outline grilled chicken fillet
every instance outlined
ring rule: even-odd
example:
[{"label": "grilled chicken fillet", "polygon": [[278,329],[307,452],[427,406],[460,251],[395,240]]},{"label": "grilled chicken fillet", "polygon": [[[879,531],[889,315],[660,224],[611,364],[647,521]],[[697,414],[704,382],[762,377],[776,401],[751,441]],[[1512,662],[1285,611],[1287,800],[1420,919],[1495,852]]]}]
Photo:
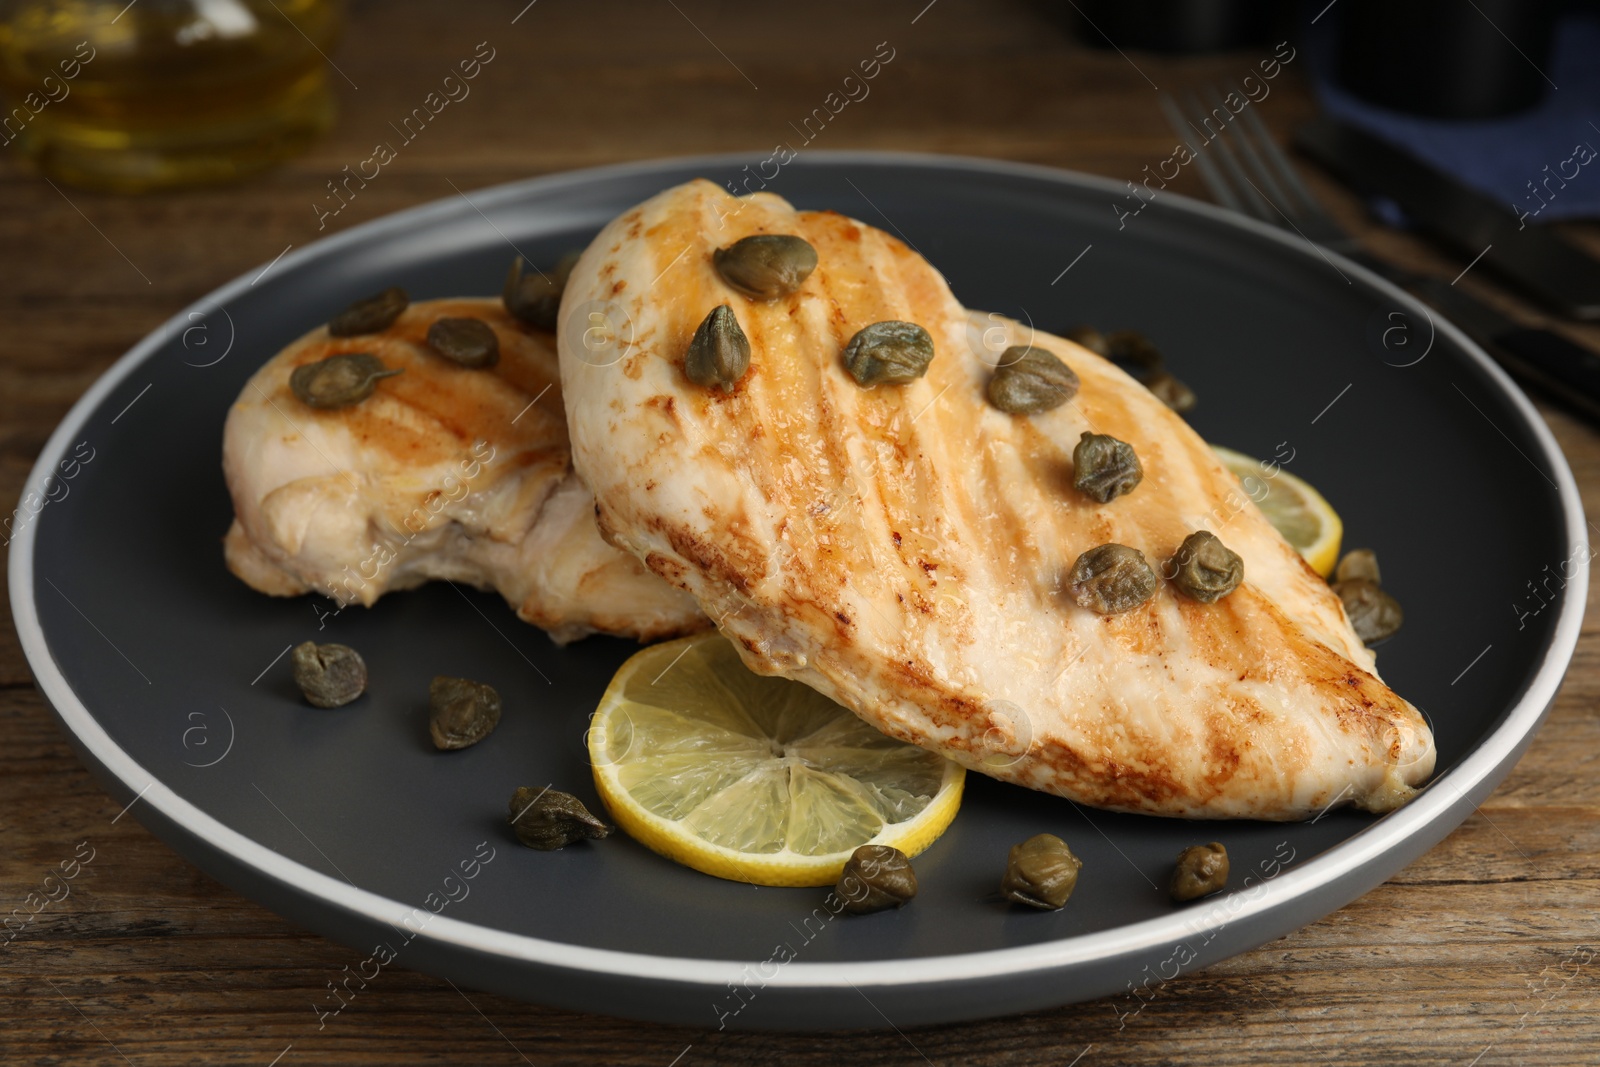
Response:
[{"label": "grilled chicken fillet", "polygon": [[[523,619],[542,627],[561,643],[598,631],[652,640],[705,625],[692,599],[649,573],[637,561],[602,541],[595,526],[592,497],[571,469],[552,336],[512,320],[496,299],[457,299],[413,304],[382,334],[335,339],[320,327],[282,351],[254,374],[229,412],[224,433],[224,468],[237,515],[223,543],[232,572],[262,593],[287,596],[316,591],[343,603],[370,605],[384,593],[440,578],[499,590]],[[353,406],[314,410],[295,397],[288,382],[294,368],[340,353],[370,352],[401,374],[381,380],[372,395]],[[448,316],[476,317],[493,327],[501,350],[498,364],[489,370],[466,370],[428,349],[425,334],[435,319]]]},{"label": "grilled chicken fillet", "polygon": [[[613,221],[587,250],[570,278],[562,315],[601,305],[629,342],[621,359],[593,359],[572,328],[561,331],[561,374],[575,466],[595,494],[602,533],[694,597],[757,671],[803,680],[891,735],[937,751],[985,774],[1103,808],[1197,818],[1303,819],[1339,803],[1381,812],[1401,805],[1433,770],[1433,737],[1418,711],[1383,684],[1335,595],[1247,500],[1203,440],[1140,385],[1109,363],[1064,340],[1037,333],[1032,342],[1062,357],[1083,381],[1076,399],[1043,415],[1011,416],[985,402],[995,357],[937,272],[900,240],[833,212],[798,212],[770,193],[737,199],[703,180],[666,191]],[[1111,541],[1139,549],[1158,571],[1192,530],[1209,529],[1245,560],[1245,584],[1213,605],[1189,600],[1164,580],[1153,599],[1124,615],[1099,615],[1076,604],[1066,578],[1078,554]],[[797,234],[814,245],[820,264],[796,293],[767,302],[746,299],[719,280],[712,251],[757,233]],[[842,367],[841,353],[856,330],[884,319],[921,324],[937,349],[926,375],[908,384],[861,388]],[[750,370],[729,394],[695,385],[684,374],[684,354],[698,323],[719,304],[729,303],[751,344]],[[1072,448],[1087,429],[1132,443],[1145,476],[1134,492],[1101,505],[1073,489]]]}]

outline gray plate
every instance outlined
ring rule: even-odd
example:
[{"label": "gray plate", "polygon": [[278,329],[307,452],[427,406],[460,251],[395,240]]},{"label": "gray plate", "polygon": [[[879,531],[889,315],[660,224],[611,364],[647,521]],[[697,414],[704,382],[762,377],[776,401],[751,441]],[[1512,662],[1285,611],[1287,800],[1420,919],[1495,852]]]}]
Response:
[{"label": "gray plate", "polygon": [[[200,868],[299,923],[351,946],[351,972],[372,972],[383,958],[479,988],[575,1008],[711,1027],[898,1027],[1019,1011],[1114,993],[1117,1011],[1134,1011],[1150,988],[1313,921],[1381,882],[1456,826],[1512,767],[1550,704],[1577,638],[1589,561],[1581,509],[1566,461],[1526,399],[1463,335],[1381,280],[1281,233],[1167,194],[1118,226],[1118,184],[1040,168],[936,157],[807,153],[772,184],[802,208],[834,208],[903,235],[946,274],[960,299],[1058,331],[1082,321],[1147,331],[1202,399],[1192,421],[1207,438],[1259,456],[1289,455],[1287,469],[1320,487],[1348,521],[1347,543],[1375,547],[1408,621],[1379,656],[1386,679],[1432,717],[1441,774],[1412,805],[1380,819],[1339,810],[1309,824],[1204,823],[1102,813],[972,776],[965,806],[949,832],[916,862],[923,892],[908,909],[864,918],[830,916],[819,890],[764,889],[715,880],[661,859],[624,837],[544,855],[517,846],[502,821],[513,786],[552,783],[594,801],[582,743],[587,716],[631,644],[597,637],[560,650],[491,595],[439,585],[326,617],[330,602],[262,598],[226,574],[218,541],[231,516],[217,457],[223,415],[249,375],[276,350],[356,297],[398,283],[419,299],[497,291],[512,248],[549,263],[622,210],[686,178],[745,179],[747,159],[711,158],[616,167],[524,182],[424,206],[329,238],[216,291],[134,348],[86,394],[48,443],[29,484],[52,500],[22,528],[11,553],[11,593],[18,629],[39,683],[87,763],[142,822]],[[1025,913],[1002,906],[994,891],[1009,845],[1042,830],[1063,834],[1086,863],[1078,892],[1061,913]],[[423,728],[427,683],[435,672],[474,676],[500,688],[508,713],[490,741],[457,754],[433,753]],[[360,703],[332,713],[301,704],[280,651],[311,638],[349,643],[366,654],[374,684]],[[1228,845],[1234,871],[1229,895],[1175,908],[1160,887],[1181,847],[1214,839]]]}]

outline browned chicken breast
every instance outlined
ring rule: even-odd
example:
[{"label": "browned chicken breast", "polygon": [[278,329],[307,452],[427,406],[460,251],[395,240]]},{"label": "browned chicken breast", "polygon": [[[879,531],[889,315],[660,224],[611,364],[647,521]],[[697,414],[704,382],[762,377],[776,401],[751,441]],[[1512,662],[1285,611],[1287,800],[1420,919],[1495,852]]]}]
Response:
[{"label": "browned chicken breast", "polygon": [[[316,591],[344,603],[370,605],[382,594],[439,578],[499,590],[522,617],[563,643],[596,631],[648,639],[682,633],[705,624],[692,598],[649,573],[636,560],[602,541],[595,527],[592,497],[571,469],[552,335],[514,321],[496,299],[457,299],[414,304],[380,335],[334,338],[321,326],[274,357],[251,379],[230,411],[224,433],[224,468],[237,516],[223,543],[231,571],[259,591],[283,597]],[[370,397],[348,407],[315,410],[297,398],[289,383],[294,369],[340,353],[369,352],[400,374],[379,380]],[[439,356],[424,341],[430,324],[442,317],[473,317],[488,323],[497,337],[500,361],[489,370],[465,369]]]},{"label": "browned chicken breast", "polygon": [[[974,328],[938,272],[899,240],[836,213],[798,212],[768,193],[738,200],[703,180],[669,190],[619,217],[592,244],[572,274],[562,310],[561,367],[575,466],[594,492],[603,533],[698,601],[756,671],[803,680],[891,735],[940,752],[982,773],[1100,807],[1187,817],[1306,818],[1341,802],[1383,812],[1406,801],[1434,767],[1433,737],[1418,711],[1383,684],[1335,595],[1240,493],[1238,483],[1185,422],[1113,365],[1062,339],[1036,334],[1031,343],[1062,358],[1082,380],[1076,398],[1043,414],[1009,415],[985,399],[1000,345]],[[1164,575],[1147,601],[1118,615],[1081,607],[1067,577],[1081,553],[1112,542],[1140,551],[1159,575],[1191,532],[1208,530],[1243,559],[1243,585],[1211,604],[1188,598]],[[820,263],[796,293],[765,301],[740,296],[715,270],[712,252],[748,235],[797,234],[814,246]],[[925,375],[903,384],[858,385],[841,358],[856,331],[888,319],[922,325],[936,349]],[[729,304],[750,344],[750,368],[729,392],[690,381],[684,357],[698,325],[720,304]],[[1074,487],[1074,447],[1085,430],[1133,445],[1145,473],[1133,491],[1102,504]],[[598,346],[571,320],[581,312],[611,332]]]}]

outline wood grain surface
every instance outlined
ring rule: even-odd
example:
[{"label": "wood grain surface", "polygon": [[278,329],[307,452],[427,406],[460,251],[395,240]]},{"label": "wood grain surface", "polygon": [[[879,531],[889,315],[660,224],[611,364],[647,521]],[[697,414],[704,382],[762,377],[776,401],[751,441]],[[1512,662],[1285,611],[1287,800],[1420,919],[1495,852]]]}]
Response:
[{"label": "wood grain surface", "polygon": [[[1477,814],[1426,856],[1357,902],[1286,938],[1165,986],[1134,1016],[1120,999],[970,1025],[861,1034],[761,1035],[669,1028],[525,1005],[396,968],[320,1031],[311,1003],[349,960],[348,950],[302,931],[180,861],[115,804],[79,764],[36,690],[8,619],[0,642],[0,912],[19,906],[86,840],[95,852],[64,900],[48,905],[0,954],[0,1060],[7,1064],[620,1064],[662,1067],[719,1064],[1285,1064],[1300,1063],[1575,1064],[1600,1062],[1600,651],[1592,600],[1576,658],[1552,715],[1524,760]],[[356,4],[332,76],[342,110],[337,128],[304,157],[238,187],[124,199],[51,187],[6,148],[0,152],[0,492],[8,513],[36,454],[72,402],[130,345],[200,294],[319,236],[314,205],[343,165],[354,163],[481,41],[497,51],[467,99],[453,105],[328,224],[326,233],[459,191],[585,165],[709,151],[768,151],[882,41],[896,50],[866,98],[840,112],[812,146],[939,151],[1038,162],[1131,180],[1172,149],[1156,93],[1243,75],[1261,56],[1247,51],[1190,60],[1121,53],[1074,44],[1055,4],[962,0],[746,5],[705,1]],[[1314,172],[1311,186],[1339,217],[1394,260],[1453,276],[1466,265],[1403,235],[1374,229],[1353,197]],[[1541,403],[1591,508],[1600,493],[1600,435]],[[1314,106],[1294,63],[1259,112],[1282,139]],[[1470,272],[1459,284],[1534,322],[1532,311]],[[1600,250],[1596,226],[1567,226],[1565,232]],[[1174,191],[1205,196],[1188,172]],[[1600,347],[1600,327],[1573,333]]]}]

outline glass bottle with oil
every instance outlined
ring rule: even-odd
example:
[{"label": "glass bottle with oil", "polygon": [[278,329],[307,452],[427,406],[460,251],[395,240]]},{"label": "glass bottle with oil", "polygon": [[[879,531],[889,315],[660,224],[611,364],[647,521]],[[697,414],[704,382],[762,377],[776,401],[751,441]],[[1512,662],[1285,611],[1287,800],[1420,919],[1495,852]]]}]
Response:
[{"label": "glass bottle with oil", "polygon": [[0,150],[23,151],[51,178],[80,187],[129,192],[229,181],[296,154],[332,124],[334,110],[327,70],[343,14],[336,0],[0,0]]}]

